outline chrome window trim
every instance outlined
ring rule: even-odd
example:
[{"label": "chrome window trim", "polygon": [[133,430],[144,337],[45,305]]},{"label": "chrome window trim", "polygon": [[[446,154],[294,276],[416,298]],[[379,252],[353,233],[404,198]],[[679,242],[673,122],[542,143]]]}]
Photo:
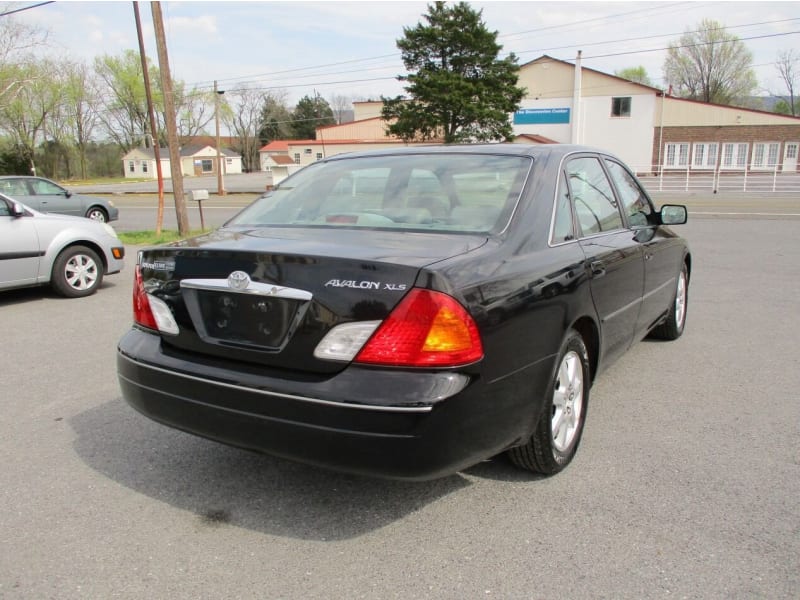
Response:
[{"label": "chrome window trim", "polygon": [[[626,221],[619,210],[622,223],[622,227],[603,231],[589,235],[584,235],[576,230],[576,235],[575,239],[562,242],[554,242],[553,239],[555,219],[558,197],[558,185],[564,173],[565,161],[578,157],[592,157],[598,159],[605,173],[605,168],[604,159],[608,156],[608,158],[615,159],[615,157],[608,155],[597,152],[589,152],[582,150],[568,153],[563,156],[558,168],[558,176],[554,190],[548,239],[548,247],[558,247],[568,244],[577,243],[583,240],[590,239],[613,233],[623,232],[631,229],[626,226]],[[573,215],[573,226],[578,225],[575,222],[574,208],[570,202]],[[616,190],[609,179],[609,183],[612,187],[612,191],[616,196]],[[616,159],[618,163],[620,159]]]}]

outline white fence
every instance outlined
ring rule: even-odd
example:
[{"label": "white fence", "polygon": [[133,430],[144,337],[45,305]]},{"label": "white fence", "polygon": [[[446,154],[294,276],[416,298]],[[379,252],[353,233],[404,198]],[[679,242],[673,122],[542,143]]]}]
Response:
[{"label": "white fence", "polygon": [[779,167],[769,171],[757,170],[727,171],[723,170],[711,171],[694,170],[689,168],[683,169],[661,169],[657,166],[632,166],[640,180],[649,192],[728,192],[794,194],[800,195],[800,173],[782,172]]}]

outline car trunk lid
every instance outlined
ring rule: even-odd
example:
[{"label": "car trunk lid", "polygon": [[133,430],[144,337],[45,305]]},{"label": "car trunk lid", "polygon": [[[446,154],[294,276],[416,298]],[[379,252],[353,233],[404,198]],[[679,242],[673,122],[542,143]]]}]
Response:
[{"label": "car trunk lid", "polygon": [[474,250],[486,243],[486,236],[366,230],[324,229],[223,228],[215,233],[166,246],[140,251],[139,267],[145,291],[168,306],[177,324],[177,333],[161,333],[164,351],[221,359],[229,359],[261,366],[321,374],[337,372],[344,363],[314,358],[314,350],[322,338],[339,323],[384,320],[415,282],[420,269],[438,261]]}]

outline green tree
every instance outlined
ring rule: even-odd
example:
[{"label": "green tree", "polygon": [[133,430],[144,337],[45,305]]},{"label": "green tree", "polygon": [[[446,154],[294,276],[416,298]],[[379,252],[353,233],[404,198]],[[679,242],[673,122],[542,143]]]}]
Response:
[{"label": "green tree", "polygon": [[[145,135],[149,130],[149,116],[140,57],[136,51],[126,50],[120,56],[104,55],[95,58],[95,70],[102,84],[101,92],[104,99],[104,110],[99,112],[99,117],[107,135],[117,143],[124,152],[142,144]],[[156,112],[163,114],[163,102],[160,90],[154,83],[161,81],[157,66],[149,66],[150,80],[153,84],[153,101],[157,108]]]},{"label": "green tree", "polygon": [[653,83],[648,75],[644,66],[639,66],[635,67],[631,67],[622,69],[615,71],[616,76],[633,82],[653,87]]},{"label": "green tree", "polygon": [[664,66],[665,77],[678,96],[704,102],[728,105],[736,103],[751,95],[757,86],[757,81],[752,65],[752,54],[738,37],[727,32],[722,24],[713,20],[704,19],[698,27],[697,31],[688,31],[675,43],[670,44]]},{"label": "green tree", "polygon": [[313,98],[307,95],[301,98],[292,114],[291,121],[291,128],[294,139],[316,139],[316,128],[322,126],[334,124],[336,122],[331,108],[327,101],[316,93]]},{"label": "green tree", "polygon": [[289,139],[292,135],[291,120],[291,114],[286,105],[285,95],[280,95],[268,94],[265,98],[261,113],[260,119],[261,123],[258,135],[261,144],[263,145],[275,140]]},{"label": "green tree", "polygon": [[426,22],[404,30],[404,36],[396,42],[409,75],[399,76],[397,80],[407,82],[405,89],[409,97],[384,98],[383,118],[390,123],[388,132],[405,140],[427,140],[443,138],[446,143],[474,141],[509,140],[513,134],[508,115],[518,109],[525,92],[517,86],[519,68],[514,53],[502,60],[498,58],[502,46],[497,43],[497,32],[488,30],[482,20],[482,11],[475,11],[466,3],[448,4],[437,2],[428,6],[428,13],[422,16]]},{"label": "green tree", "polygon": [[9,134],[14,144],[21,149],[29,160],[30,171],[35,173],[36,169],[34,159],[36,146],[44,137],[47,120],[61,102],[61,91],[57,83],[58,70],[52,61],[42,60],[14,66],[15,78],[19,83],[14,94],[8,95],[0,106],[0,127]]}]

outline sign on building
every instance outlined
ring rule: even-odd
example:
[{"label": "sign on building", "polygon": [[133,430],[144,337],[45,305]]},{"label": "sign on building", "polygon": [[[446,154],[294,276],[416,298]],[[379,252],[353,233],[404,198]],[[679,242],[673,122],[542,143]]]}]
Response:
[{"label": "sign on building", "polygon": [[566,124],[570,123],[570,108],[526,108],[515,111],[513,123],[516,125],[539,124]]}]

